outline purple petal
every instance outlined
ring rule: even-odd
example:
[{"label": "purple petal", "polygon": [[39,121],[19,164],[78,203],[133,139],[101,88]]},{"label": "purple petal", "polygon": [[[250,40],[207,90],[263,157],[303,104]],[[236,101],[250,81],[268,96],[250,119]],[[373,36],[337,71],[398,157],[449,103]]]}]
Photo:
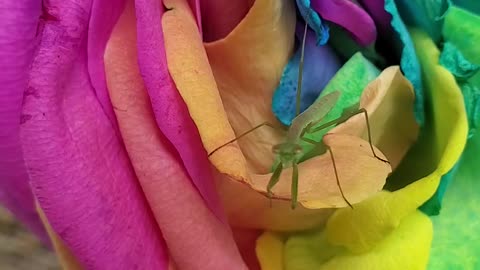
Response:
[{"label": "purple petal", "polygon": [[354,39],[362,46],[367,46],[375,42],[377,34],[375,24],[368,14],[360,7],[350,0],[312,0],[311,5],[314,10],[318,12],[323,19],[333,22],[341,26],[351,33]]},{"label": "purple petal", "polygon": [[174,83],[168,71],[164,46],[163,32],[161,26],[161,17],[164,11],[160,7],[156,0],[136,0],[136,6],[137,26],[138,54],[140,69],[143,78],[150,98],[158,126],[163,133],[172,143],[180,155],[190,177],[211,210],[220,220],[225,221],[224,213],[220,206],[219,199],[214,187],[213,178],[206,152],[200,139],[198,131],[190,116],[187,108],[176,88]]},{"label": "purple petal", "polygon": [[9,209],[17,218],[46,243],[49,242],[36,211],[32,194],[28,181],[28,175],[24,164],[19,132],[23,92],[27,84],[29,67],[32,61],[35,47],[37,43],[37,28],[41,12],[41,0],[36,0],[12,1],[3,1],[0,10],[0,64],[0,84],[2,88],[0,92],[0,203]]},{"label": "purple petal", "polygon": [[[303,75],[302,80],[302,87],[300,103],[301,103],[301,112],[305,111],[318,97],[330,80],[341,67],[340,61],[333,50],[328,45],[320,46],[316,46],[316,39],[314,31],[308,30],[306,38]],[[284,69],[279,85],[275,91],[272,100],[272,110],[279,121],[286,125],[290,125],[296,114],[296,98],[301,52],[301,47],[299,47]],[[297,38],[301,41],[303,38],[303,30],[304,26],[297,26]]]},{"label": "purple petal", "polygon": [[[168,259],[159,229],[153,218],[120,139],[97,97],[90,80],[87,62],[87,35],[91,5],[90,1],[73,1],[57,0],[48,2],[47,10],[50,20],[46,21],[37,53],[32,64],[28,89],[25,93],[21,131],[21,138],[24,149],[25,160],[31,179],[33,190],[51,225],[86,269],[166,269]],[[105,18],[106,27],[111,28],[113,21]],[[99,40],[107,40],[103,36]]]}]

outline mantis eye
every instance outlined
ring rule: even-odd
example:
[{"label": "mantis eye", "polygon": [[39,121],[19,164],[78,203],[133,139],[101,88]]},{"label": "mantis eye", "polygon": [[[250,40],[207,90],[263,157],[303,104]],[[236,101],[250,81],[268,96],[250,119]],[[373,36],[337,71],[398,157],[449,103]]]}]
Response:
[{"label": "mantis eye", "polygon": [[275,154],[279,154],[281,150],[281,145],[274,145],[272,148],[272,152]]}]

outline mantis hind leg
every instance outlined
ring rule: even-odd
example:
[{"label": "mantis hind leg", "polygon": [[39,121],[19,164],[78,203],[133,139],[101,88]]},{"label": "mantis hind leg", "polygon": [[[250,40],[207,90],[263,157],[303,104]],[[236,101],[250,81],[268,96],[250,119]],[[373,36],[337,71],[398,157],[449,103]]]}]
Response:
[{"label": "mantis hind leg", "polygon": [[292,165],[293,169],[292,175],[291,192],[291,205],[292,209],[295,209],[297,204],[298,198],[298,166],[296,162],[295,161]]},{"label": "mantis hind leg", "polygon": [[368,113],[365,108],[360,108],[357,113],[363,113],[365,117],[367,126],[367,133],[370,147],[374,157],[384,162],[389,163],[389,161],[382,158],[376,155],[376,154],[373,147],[371,135],[371,131],[369,121]]},{"label": "mantis hind leg", "polygon": [[276,129],[278,128],[268,122],[264,122],[248,130],[231,140],[219,146],[213,150],[208,154],[208,158],[209,157],[214,154],[214,153],[227,145],[236,141],[254,131],[258,129],[263,126],[268,126],[274,129]]},{"label": "mantis hind leg", "polygon": [[342,197],[349,206],[353,209],[353,207],[351,203],[348,200],[345,195],[341,186],[340,181],[338,175],[338,174],[334,157],[333,152],[331,148],[332,147],[326,146],[328,150],[329,151],[333,166],[336,179],[337,183],[337,187],[338,186]]}]

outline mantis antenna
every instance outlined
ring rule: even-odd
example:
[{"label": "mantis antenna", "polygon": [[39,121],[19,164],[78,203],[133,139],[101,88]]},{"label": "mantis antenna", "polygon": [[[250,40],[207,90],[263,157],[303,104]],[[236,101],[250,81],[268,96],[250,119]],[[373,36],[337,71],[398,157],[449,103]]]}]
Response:
[{"label": "mantis antenna", "polygon": [[306,22],[303,35],[301,51],[301,55],[299,64],[298,79],[297,85],[296,100],[296,112],[295,116],[297,116],[300,114],[301,96],[302,84],[303,78],[304,58],[305,49],[307,32],[308,30],[308,25]]}]

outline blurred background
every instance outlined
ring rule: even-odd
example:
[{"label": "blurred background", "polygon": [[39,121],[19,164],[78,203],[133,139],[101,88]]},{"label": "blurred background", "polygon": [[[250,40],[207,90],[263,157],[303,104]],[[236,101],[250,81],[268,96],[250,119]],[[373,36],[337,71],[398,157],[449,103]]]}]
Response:
[{"label": "blurred background", "polygon": [[56,270],[60,269],[58,262],[54,253],[45,247],[31,234],[22,227],[13,217],[8,211],[0,207],[0,270]]}]

